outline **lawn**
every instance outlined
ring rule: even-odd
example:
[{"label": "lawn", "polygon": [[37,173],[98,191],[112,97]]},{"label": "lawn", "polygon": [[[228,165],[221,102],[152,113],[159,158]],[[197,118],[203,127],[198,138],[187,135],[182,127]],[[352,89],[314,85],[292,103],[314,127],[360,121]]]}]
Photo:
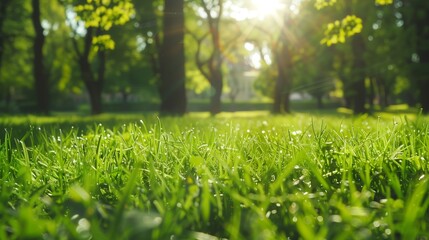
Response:
[{"label": "lawn", "polygon": [[74,116],[38,117],[0,117],[0,200],[0,239],[236,239],[429,239],[429,118],[421,116],[409,116],[355,117],[319,114],[315,115],[297,113],[289,116],[270,116],[261,111],[251,115],[232,113],[213,118],[200,114],[192,114],[183,118],[160,118],[135,114],[121,115],[103,115],[95,118]]}]

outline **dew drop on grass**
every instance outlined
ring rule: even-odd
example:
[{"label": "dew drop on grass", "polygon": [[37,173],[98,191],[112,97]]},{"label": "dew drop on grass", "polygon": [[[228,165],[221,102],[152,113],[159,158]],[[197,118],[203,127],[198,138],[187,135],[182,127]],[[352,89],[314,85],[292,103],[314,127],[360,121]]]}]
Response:
[{"label": "dew drop on grass", "polygon": [[317,218],[316,218],[318,222],[323,222],[323,220],[324,220],[322,216],[317,216]]},{"label": "dew drop on grass", "polygon": [[297,220],[298,220],[296,216],[295,215],[292,219],[293,222],[297,222]]},{"label": "dew drop on grass", "polygon": [[42,203],[43,202],[46,206],[51,206],[53,203],[53,201],[51,197],[47,195],[46,195],[44,197],[43,195],[40,199]]},{"label": "dew drop on grass", "polygon": [[384,206],[383,205],[375,201],[371,201],[369,205],[371,209],[372,208],[380,209]]},{"label": "dew drop on grass", "polygon": [[302,133],[302,131],[300,130],[295,130],[297,131],[293,131],[292,134],[292,135],[296,136],[297,135],[301,135]]},{"label": "dew drop on grass", "polygon": [[342,219],[340,215],[332,215],[331,214],[330,219],[331,222],[340,223],[342,222]]},{"label": "dew drop on grass", "polygon": [[289,212],[292,214],[295,214],[298,210],[299,207],[298,206],[294,201],[289,208]]},{"label": "dew drop on grass", "polygon": [[89,221],[85,218],[83,218],[78,221],[78,225],[76,229],[77,232],[82,234],[83,233],[88,232],[90,230],[90,226],[91,226]]},{"label": "dew drop on grass", "polygon": [[381,224],[380,221],[376,220],[378,221],[374,221],[373,224],[373,226],[376,228],[380,227]]}]

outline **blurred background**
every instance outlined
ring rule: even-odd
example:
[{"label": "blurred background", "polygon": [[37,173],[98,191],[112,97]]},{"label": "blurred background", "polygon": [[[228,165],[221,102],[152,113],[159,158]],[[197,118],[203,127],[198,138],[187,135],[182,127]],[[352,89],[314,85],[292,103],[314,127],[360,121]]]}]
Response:
[{"label": "blurred background", "polygon": [[207,111],[214,115],[223,111],[269,110],[275,113],[287,113],[295,110],[344,108],[357,114],[383,110],[393,105],[402,109],[421,109],[429,111],[428,93],[429,85],[429,2],[417,0],[218,0],[64,0],[0,0],[0,114],[53,114],[59,112],[77,112],[87,114],[98,114],[104,112],[156,112],[179,115],[192,111]]}]

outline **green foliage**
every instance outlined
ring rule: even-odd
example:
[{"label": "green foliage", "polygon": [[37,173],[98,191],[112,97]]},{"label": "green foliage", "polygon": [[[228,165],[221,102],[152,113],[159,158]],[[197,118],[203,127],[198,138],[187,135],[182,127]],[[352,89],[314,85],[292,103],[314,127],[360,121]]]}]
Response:
[{"label": "green foliage", "polygon": [[110,49],[111,50],[115,48],[115,43],[111,37],[110,35],[105,34],[103,35],[95,36],[92,40],[92,44],[95,46],[102,46],[106,49]]},{"label": "green foliage", "polygon": [[[337,0],[315,0],[314,6],[319,10],[325,8],[325,7],[334,6],[337,2]],[[378,5],[388,5],[393,4],[393,0],[375,0],[375,3]]]},{"label": "green foliage", "polygon": [[256,79],[253,86],[258,93],[265,97],[272,99],[274,95],[275,86],[275,82],[278,77],[278,74],[274,66],[265,65],[260,68],[260,73]]},{"label": "green foliage", "polygon": [[[78,14],[76,21],[83,21],[86,28],[93,28],[100,29],[105,32],[110,30],[114,26],[123,25],[128,22],[135,13],[134,7],[131,0],[87,0],[85,4],[79,4],[74,7],[74,11]],[[115,45],[110,35],[106,34],[102,34],[94,37],[92,41],[96,48],[114,49]]]},{"label": "green foliage", "polygon": [[0,26],[0,41],[2,42],[2,46],[0,46],[2,54],[0,62],[0,97],[4,96],[4,90],[9,89],[15,89],[20,93],[28,90],[32,85],[32,67],[28,63],[32,58],[31,52],[32,48],[32,42],[28,39],[33,33],[31,19],[28,17],[31,10],[30,1],[18,0],[16,1],[11,1],[8,5],[6,13],[6,18],[1,17],[3,26]]},{"label": "green foliage", "polygon": [[328,46],[339,43],[345,43],[347,37],[350,37],[361,32],[363,27],[362,23],[362,19],[354,15],[349,15],[340,21],[338,20],[332,23],[328,24],[325,30],[325,37],[321,41],[322,44],[326,44]]},{"label": "green foliage", "polygon": [[101,28],[105,31],[109,30],[115,25],[122,25],[129,21],[131,17],[134,13],[134,9],[133,5],[130,1],[108,0],[87,0],[87,3],[83,5],[78,5],[73,9],[81,15],[77,18],[78,22],[80,20],[84,21],[87,28],[92,27],[97,28]]},{"label": "green foliage", "polygon": [[376,2],[375,0],[376,4],[381,5],[388,5],[393,4],[393,0],[376,0]]},{"label": "green foliage", "polygon": [[314,4],[315,8],[319,10],[321,9],[329,6],[334,6],[332,5],[336,4],[337,0],[316,0]]},{"label": "green foliage", "polygon": [[[142,235],[147,239],[213,239],[217,238],[240,239],[386,239],[396,238],[413,239],[425,238],[429,233],[427,222],[429,206],[428,119],[421,117],[411,121],[406,118],[342,118],[298,114],[287,117],[262,117],[229,119],[221,118],[206,119],[193,117],[160,119],[143,116],[141,121],[124,124],[124,118],[102,124],[89,123],[90,119],[69,118],[60,129],[54,119],[29,118],[17,120],[26,123],[19,125],[0,119],[6,130],[0,142],[0,199],[4,204],[0,205],[0,237],[15,239],[39,238],[60,239],[139,239]],[[53,120],[52,125],[37,126],[42,123]]]},{"label": "green foliage", "polygon": [[[325,37],[321,40],[321,44],[325,44],[328,46],[334,45],[340,43],[345,43],[347,38],[362,32],[363,24],[362,18],[353,14],[349,14],[341,20],[336,20],[332,22],[327,24],[324,31]],[[315,5],[316,9],[321,9],[330,6],[334,6],[337,2],[336,0],[332,0],[328,1],[324,0],[316,0]],[[355,9],[359,7],[356,7],[363,4],[358,1],[356,2],[350,1],[341,6],[350,9]],[[393,4],[393,0],[375,0],[375,5],[388,5]],[[369,4],[373,7],[376,6],[373,4]],[[368,14],[362,12],[360,14]]]}]

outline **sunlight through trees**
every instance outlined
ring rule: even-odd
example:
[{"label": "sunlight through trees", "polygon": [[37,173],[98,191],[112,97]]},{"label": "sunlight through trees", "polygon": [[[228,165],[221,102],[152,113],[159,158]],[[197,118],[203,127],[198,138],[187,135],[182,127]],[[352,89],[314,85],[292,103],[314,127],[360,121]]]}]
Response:
[{"label": "sunlight through trees", "polygon": [[215,115],[226,109],[221,103],[230,100],[240,102],[272,102],[272,111],[277,113],[292,112],[291,101],[313,101],[316,107],[321,107],[327,102],[352,109],[357,114],[364,113],[393,104],[403,103],[428,111],[429,104],[423,89],[426,89],[426,53],[424,47],[427,43],[423,24],[427,17],[423,10],[428,8],[428,4],[398,0],[351,1],[339,0],[272,0],[264,1],[250,0],[186,1],[182,4],[159,0],[138,1],[100,0],[50,0],[50,4],[41,6],[34,0],[32,4],[23,0],[4,1],[0,5],[0,108],[4,113],[37,112],[47,114],[53,110],[89,109],[91,114],[100,114],[104,106],[125,106],[130,103],[140,103],[142,112],[157,110],[166,114],[181,115],[193,110],[196,103],[201,104],[198,109],[208,111]]}]

